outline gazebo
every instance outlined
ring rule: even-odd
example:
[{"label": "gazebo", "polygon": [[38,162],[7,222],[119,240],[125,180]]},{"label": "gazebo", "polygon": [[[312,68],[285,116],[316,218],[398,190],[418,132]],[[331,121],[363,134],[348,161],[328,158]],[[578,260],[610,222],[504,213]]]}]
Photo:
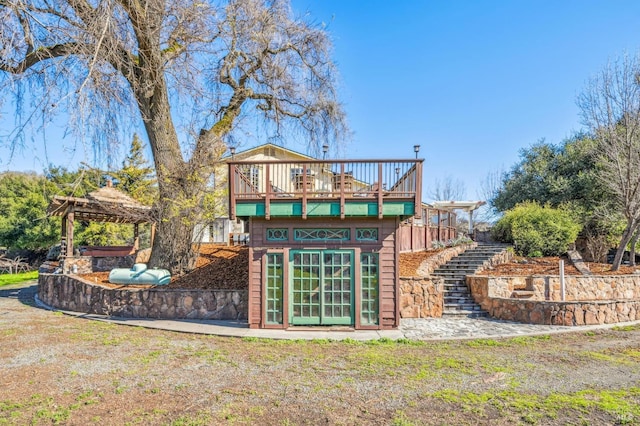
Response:
[{"label": "gazebo", "polygon": [[[74,257],[74,224],[75,220],[84,221],[105,222],[125,224],[132,224],[134,228],[134,246],[114,247],[98,247],[90,248],[81,254],[88,256],[124,256],[135,253],[139,246],[139,224],[151,223],[151,240],[153,241],[155,230],[155,225],[151,212],[151,207],[145,206],[121,191],[113,187],[111,181],[107,181],[107,185],[82,197],[54,196],[47,210],[48,216],[62,216],[61,247],[61,256],[63,260]],[[64,265],[68,269],[70,265]]]}]

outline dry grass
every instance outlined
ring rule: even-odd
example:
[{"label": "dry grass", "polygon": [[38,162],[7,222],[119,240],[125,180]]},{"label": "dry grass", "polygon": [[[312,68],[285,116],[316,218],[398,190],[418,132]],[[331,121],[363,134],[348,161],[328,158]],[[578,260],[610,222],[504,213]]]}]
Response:
[{"label": "dry grass", "polygon": [[615,330],[499,340],[483,340],[428,343],[384,340],[362,343],[351,341],[279,341],[212,337],[121,326],[61,315],[28,306],[28,289],[16,298],[8,289],[0,291],[0,413],[0,424],[33,425],[206,425],[231,424],[282,425],[423,425],[468,424],[506,425],[519,424],[638,424],[640,419],[640,327],[625,327]]}]

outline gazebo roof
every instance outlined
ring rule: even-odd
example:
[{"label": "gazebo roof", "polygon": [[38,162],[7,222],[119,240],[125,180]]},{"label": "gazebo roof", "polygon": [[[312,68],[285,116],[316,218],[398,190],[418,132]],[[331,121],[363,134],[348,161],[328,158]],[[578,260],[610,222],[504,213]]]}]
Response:
[{"label": "gazebo roof", "polygon": [[469,212],[477,209],[486,204],[486,201],[435,201],[432,205],[436,208],[444,210],[454,210],[458,209]]},{"label": "gazebo roof", "polygon": [[111,182],[108,182],[106,186],[90,193],[83,197],[57,196],[53,198],[47,210],[47,214],[51,216],[65,216],[69,213],[73,211],[75,220],[121,223],[129,223],[136,224],[153,222],[151,214],[151,207],[145,206],[121,191],[112,187]]}]

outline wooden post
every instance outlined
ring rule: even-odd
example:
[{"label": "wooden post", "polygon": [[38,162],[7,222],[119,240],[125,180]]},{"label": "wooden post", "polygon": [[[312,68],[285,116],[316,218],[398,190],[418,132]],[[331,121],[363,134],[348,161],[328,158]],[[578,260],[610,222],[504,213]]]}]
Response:
[{"label": "wooden post", "polygon": [[155,239],[156,228],[156,224],[151,222],[150,243],[153,248],[153,244]]},{"label": "wooden post", "polygon": [[377,187],[378,192],[377,196],[378,200],[378,218],[381,219],[383,218],[383,164],[380,162],[378,162],[378,189]]},{"label": "wooden post", "polygon": [[421,200],[422,190],[422,168],[423,164],[422,161],[416,162],[416,174],[414,178],[415,180],[415,207],[414,207],[417,219],[420,219],[422,214],[421,204],[422,204]]},{"label": "wooden post", "polygon": [[[236,202],[235,176],[236,166],[229,163],[228,168],[228,188],[229,206],[229,210],[230,220],[235,220],[236,216]],[[152,226],[152,240],[153,242],[154,229]]]},{"label": "wooden post", "polygon": [[62,217],[61,230],[61,250],[60,255],[62,258],[66,257],[67,253],[67,216],[66,214]]},{"label": "wooden post", "polygon": [[140,224],[136,223],[134,225],[134,237],[133,248],[136,252],[138,250],[140,245],[139,230],[139,225]]},{"label": "wooden post", "polygon": [[270,220],[270,206],[272,194],[272,186],[270,174],[270,165],[266,163],[265,168],[265,220]]},{"label": "wooden post", "polygon": [[341,163],[340,166],[340,218],[343,219],[345,218],[345,179],[344,172],[345,170],[344,163]]},{"label": "wooden post", "polygon": [[66,256],[73,256],[74,252],[74,219],[75,215],[72,207],[66,217],[66,225],[67,229],[66,236]]},{"label": "wooden post", "polygon": [[303,164],[302,171],[302,219],[307,219],[307,168],[307,164]]}]

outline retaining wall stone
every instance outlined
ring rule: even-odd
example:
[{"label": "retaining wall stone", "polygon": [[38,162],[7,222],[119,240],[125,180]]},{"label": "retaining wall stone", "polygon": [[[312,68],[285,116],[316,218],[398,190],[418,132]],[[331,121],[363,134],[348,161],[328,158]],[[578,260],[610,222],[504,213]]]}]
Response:
[{"label": "retaining wall stone", "polygon": [[[591,275],[587,276],[571,275],[565,275],[565,301],[605,300],[640,300],[640,273],[631,275]],[[532,292],[531,300],[561,301],[562,297],[560,277],[552,275],[547,276],[537,275],[525,277],[519,276],[507,277],[484,276],[479,274],[467,277],[467,283],[472,290],[476,282],[481,286],[487,286],[487,297],[497,297],[510,298],[515,290],[524,290]],[[477,290],[481,291],[478,286]]]},{"label": "retaining wall stone", "polygon": [[[467,283],[475,300],[491,317],[504,320],[535,324],[571,326],[605,324],[640,320],[640,296],[637,276],[567,276],[567,296],[565,301],[559,301],[559,277],[544,277],[540,276],[528,277],[490,277],[477,275],[467,277]],[[528,299],[510,298],[514,290],[532,290],[532,297]],[[573,289],[570,293],[569,288]]]},{"label": "retaining wall stone", "polygon": [[206,290],[151,288],[139,289],[134,288],[122,289],[112,289],[87,282],[74,275],[52,274],[40,274],[38,282],[38,298],[48,305],[58,309],[120,317],[170,319],[200,319],[243,320],[247,318],[247,290]]},{"label": "retaining wall stone", "polygon": [[101,272],[110,271],[115,268],[132,268],[136,260],[135,255],[128,255],[126,256],[106,256],[102,257],[88,256],[80,256],[66,257],[62,262],[63,271],[66,273],[71,273],[74,264],[77,268],[77,274],[86,274],[94,272]]},{"label": "retaining wall stone", "polygon": [[444,302],[443,296],[444,282],[443,278],[429,277],[400,277],[400,314],[401,318],[416,318],[441,317],[443,312]]}]

